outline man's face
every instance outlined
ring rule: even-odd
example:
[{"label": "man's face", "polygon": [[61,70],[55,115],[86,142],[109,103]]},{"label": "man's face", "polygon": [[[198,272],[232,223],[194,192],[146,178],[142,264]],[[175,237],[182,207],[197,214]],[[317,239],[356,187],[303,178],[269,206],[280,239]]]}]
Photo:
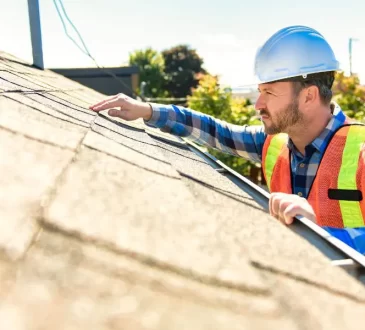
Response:
[{"label": "man's face", "polygon": [[299,123],[303,120],[303,116],[299,109],[298,98],[294,93],[292,83],[288,82],[276,82],[274,83],[259,84],[259,89],[260,95],[255,105],[256,110],[258,111],[265,128],[265,132],[270,135],[283,132],[288,133],[293,126]]}]

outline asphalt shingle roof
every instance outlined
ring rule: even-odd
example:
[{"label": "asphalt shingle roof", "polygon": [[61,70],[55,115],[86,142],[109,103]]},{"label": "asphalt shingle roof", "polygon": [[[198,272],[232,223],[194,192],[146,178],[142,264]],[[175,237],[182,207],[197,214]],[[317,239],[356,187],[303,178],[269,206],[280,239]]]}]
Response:
[{"label": "asphalt shingle roof", "polygon": [[328,259],[306,241],[274,220],[248,195],[191,151],[183,141],[147,128],[141,121],[128,123],[89,111],[87,106],[102,99],[103,95],[47,70],[41,71],[8,54],[0,52],[0,329],[218,329],[362,329],[365,312],[365,288],[342,270],[331,266]]}]

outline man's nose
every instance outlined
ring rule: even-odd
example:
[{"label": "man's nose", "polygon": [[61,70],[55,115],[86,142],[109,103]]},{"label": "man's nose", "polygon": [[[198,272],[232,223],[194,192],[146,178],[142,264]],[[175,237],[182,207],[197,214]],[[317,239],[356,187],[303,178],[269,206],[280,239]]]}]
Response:
[{"label": "man's nose", "polygon": [[260,94],[255,104],[255,109],[258,111],[262,109],[266,108],[266,106],[263,100],[262,94],[261,96]]}]

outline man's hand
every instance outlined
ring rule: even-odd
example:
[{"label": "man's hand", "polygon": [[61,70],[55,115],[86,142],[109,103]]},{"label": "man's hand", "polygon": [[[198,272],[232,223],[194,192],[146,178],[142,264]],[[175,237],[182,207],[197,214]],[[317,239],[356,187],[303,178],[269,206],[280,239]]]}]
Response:
[{"label": "man's hand", "polygon": [[296,215],[301,215],[305,217],[314,222],[316,221],[316,217],[314,211],[312,207],[306,199],[297,195],[292,194],[280,193],[272,193],[269,200],[269,208],[270,214],[276,218],[283,223],[288,225],[292,223]]},{"label": "man's hand", "polygon": [[135,120],[139,118],[142,118],[146,120],[150,119],[152,115],[152,110],[151,106],[147,103],[142,102],[134,99],[124,94],[121,93],[110,97],[96,104],[89,107],[92,110],[97,112],[109,109],[108,114],[114,117],[119,117],[123,119],[128,121]]}]

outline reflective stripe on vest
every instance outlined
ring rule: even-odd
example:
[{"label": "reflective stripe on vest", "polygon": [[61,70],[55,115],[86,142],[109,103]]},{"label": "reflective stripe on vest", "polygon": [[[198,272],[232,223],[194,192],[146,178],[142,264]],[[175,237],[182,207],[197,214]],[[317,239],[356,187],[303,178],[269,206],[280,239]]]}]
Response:
[{"label": "reflective stripe on vest", "polygon": [[[341,166],[338,178],[338,189],[357,190],[357,182],[356,177],[358,165],[358,160],[360,156],[361,148],[365,140],[365,130],[363,126],[352,125],[349,129],[346,140],[346,143],[343,152]],[[350,227],[352,228],[364,226],[364,223],[360,206],[361,205],[357,202],[342,200],[339,201],[343,221],[344,227]]]},{"label": "reflective stripe on vest", "polygon": [[272,175],[274,168],[275,165],[283,147],[287,142],[288,138],[287,134],[278,134],[272,137],[268,149],[265,159],[264,169],[265,173],[265,176],[269,190],[270,192],[271,190],[271,181]]}]

